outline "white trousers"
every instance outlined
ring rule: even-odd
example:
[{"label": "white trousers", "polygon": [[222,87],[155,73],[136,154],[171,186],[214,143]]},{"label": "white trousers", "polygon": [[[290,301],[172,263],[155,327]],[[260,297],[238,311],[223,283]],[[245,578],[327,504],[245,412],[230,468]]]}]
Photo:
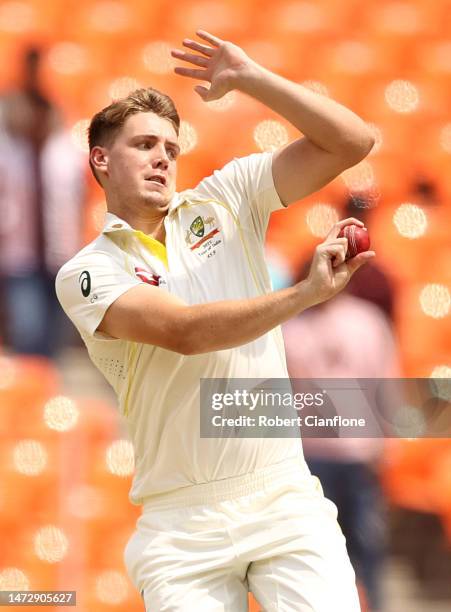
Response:
[{"label": "white trousers", "polygon": [[145,505],[137,526],[126,547],[124,557],[128,573],[144,599],[146,612],[244,612],[248,610],[247,595],[251,591],[265,612],[360,612],[354,572],[347,554],[344,537],[338,524],[336,506],[324,497],[319,481],[296,458],[247,475],[192,487],[150,499]]}]

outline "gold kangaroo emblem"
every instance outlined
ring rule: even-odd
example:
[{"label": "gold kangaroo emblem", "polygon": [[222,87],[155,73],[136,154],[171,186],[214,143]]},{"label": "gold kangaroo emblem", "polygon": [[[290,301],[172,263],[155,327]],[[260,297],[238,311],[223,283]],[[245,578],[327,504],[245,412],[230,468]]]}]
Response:
[{"label": "gold kangaroo emblem", "polygon": [[211,227],[213,226],[215,222],[215,218],[213,217],[208,217],[204,219],[204,224],[209,227]]}]

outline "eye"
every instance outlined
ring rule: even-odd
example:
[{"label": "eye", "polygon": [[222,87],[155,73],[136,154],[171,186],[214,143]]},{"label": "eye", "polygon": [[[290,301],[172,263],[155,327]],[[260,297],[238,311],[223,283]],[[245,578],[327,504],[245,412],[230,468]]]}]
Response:
[{"label": "eye", "polygon": [[177,157],[177,152],[173,149],[169,149],[167,152],[167,154],[170,160],[175,160]]},{"label": "eye", "polygon": [[137,148],[141,150],[147,150],[151,148],[151,144],[147,141],[145,141],[137,144]]}]

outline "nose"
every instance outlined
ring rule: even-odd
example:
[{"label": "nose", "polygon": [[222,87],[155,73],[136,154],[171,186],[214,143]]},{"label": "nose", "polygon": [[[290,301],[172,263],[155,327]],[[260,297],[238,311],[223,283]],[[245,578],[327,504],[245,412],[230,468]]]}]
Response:
[{"label": "nose", "polygon": [[158,147],[158,148],[156,156],[153,162],[153,167],[162,169],[166,170],[168,168],[169,164],[169,158],[165,147],[163,146]]}]

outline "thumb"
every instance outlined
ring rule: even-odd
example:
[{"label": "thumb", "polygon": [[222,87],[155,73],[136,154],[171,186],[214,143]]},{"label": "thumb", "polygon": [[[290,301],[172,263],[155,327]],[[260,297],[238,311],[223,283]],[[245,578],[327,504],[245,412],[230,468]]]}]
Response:
[{"label": "thumb", "polygon": [[347,265],[349,271],[351,275],[355,272],[366,263],[375,257],[376,253],[373,251],[365,251],[348,260]]},{"label": "thumb", "polygon": [[193,88],[204,101],[207,101],[209,90],[208,88],[203,86],[198,85]]}]

